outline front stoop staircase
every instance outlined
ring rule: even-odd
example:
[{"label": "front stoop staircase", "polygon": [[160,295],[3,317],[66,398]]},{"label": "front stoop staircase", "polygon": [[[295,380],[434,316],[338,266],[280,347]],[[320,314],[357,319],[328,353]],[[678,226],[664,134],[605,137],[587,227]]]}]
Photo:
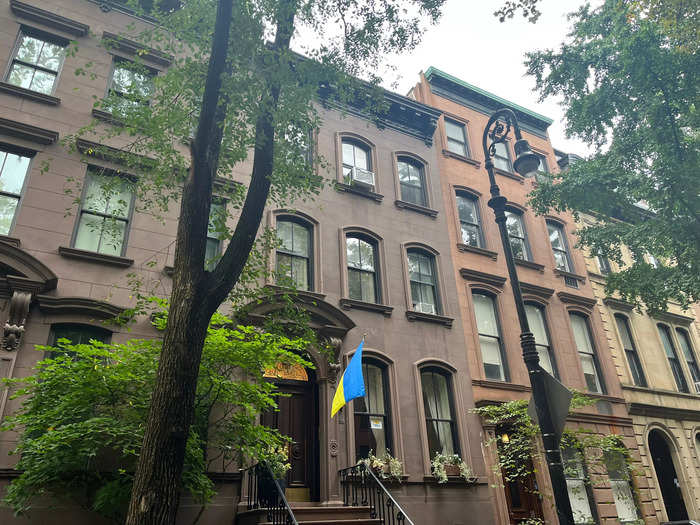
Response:
[{"label": "front stoop staircase", "polygon": [[288,502],[278,480],[274,480],[270,468],[263,464],[258,464],[243,471],[243,484],[244,490],[236,517],[236,525],[415,525],[408,517],[377,477],[374,472],[363,464],[344,469],[339,472],[344,505],[331,506],[310,502]]}]

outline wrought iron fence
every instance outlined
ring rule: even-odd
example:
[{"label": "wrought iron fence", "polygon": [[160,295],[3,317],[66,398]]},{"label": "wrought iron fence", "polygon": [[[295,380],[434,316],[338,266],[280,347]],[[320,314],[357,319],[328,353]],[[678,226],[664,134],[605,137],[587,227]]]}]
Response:
[{"label": "wrought iron fence", "polygon": [[261,509],[266,511],[267,520],[274,525],[299,525],[281,487],[279,480],[275,479],[269,466],[264,463],[259,463],[242,471],[242,477],[247,485],[247,510]]},{"label": "wrought iron fence", "polygon": [[380,518],[384,525],[414,525],[400,506],[381,482],[374,472],[363,463],[339,471],[344,504],[346,506],[369,506],[371,518]]}]

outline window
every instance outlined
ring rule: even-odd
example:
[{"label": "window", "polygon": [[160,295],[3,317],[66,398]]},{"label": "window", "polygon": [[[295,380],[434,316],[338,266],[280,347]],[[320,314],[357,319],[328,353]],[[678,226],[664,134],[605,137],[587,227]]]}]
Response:
[{"label": "window", "polygon": [[609,259],[606,257],[598,255],[597,258],[598,266],[602,275],[607,275],[611,273],[611,265]]},{"label": "window", "polygon": [[538,157],[539,161],[539,165],[537,169],[537,171],[544,173],[549,173],[548,165],[547,163],[546,156],[544,155],[538,154],[536,153],[537,158]]},{"label": "window", "polygon": [[387,374],[387,368],[372,360],[362,361],[363,375],[366,386],[366,393],[365,397],[354,399],[355,443],[356,459],[367,458],[371,450],[377,457],[392,449],[391,435],[390,407]]},{"label": "window", "polygon": [[456,200],[461,228],[462,242],[466,245],[483,248],[483,238],[480,223],[480,217],[478,209],[478,202],[476,197],[463,193],[456,193]]},{"label": "window", "polygon": [[39,33],[35,33],[23,28],[19,35],[11,65],[7,77],[7,83],[50,96],[54,91],[57,77],[65,56],[65,43],[58,43],[58,41],[52,41]]},{"label": "window", "polygon": [[[89,344],[91,340],[95,340],[105,343],[110,343],[112,333],[106,329],[89,325],[60,323],[52,325],[49,340],[49,345],[58,348],[58,341],[61,339],[68,339],[72,345]],[[72,356],[75,356],[74,352],[57,350],[49,353],[50,358],[56,357],[61,353]]]},{"label": "window", "polygon": [[681,349],[689,369],[693,383],[694,383],[696,392],[700,394],[700,372],[689,338],[688,332],[682,329],[678,328],[676,330]]},{"label": "window", "polygon": [[499,143],[495,143],[495,151],[493,161],[495,168],[508,172],[512,172],[512,166],[510,156],[507,145],[501,142],[497,142]]},{"label": "window", "polygon": [[617,517],[621,524],[633,523],[637,523],[638,517],[637,509],[631,488],[629,479],[630,475],[625,456],[619,452],[615,452],[605,451],[604,460],[608,472],[617,512]]},{"label": "window", "polygon": [[434,256],[426,252],[418,250],[409,250],[407,255],[412,304],[414,310],[420,312],[432,314],[436,314],[440,313],[438,298],[437,280]]},{"label": "window", "polygon": [[357,141],[347,139],[343,139],[342,144],[342,169],[343,179],[345,183],[351,183],[353,179],[353,170],[358,170],[371,171],[371,157],[369,147]]},{"label": "window", "polygon": [[506,227],[508,234],[510,243],[514,258],[522,260],[530,260],[529,253],[529,247],[527,242],[523,220],[522,212],[512,209],[505,210],[506,220]]},{"label": "window", "polygon": [[30,163],[30,157],[14,153],[0,149],[0,234],[7,235],[11,230]]},{"label": "window", "polygon": [[550,243],[552,248],[555,261],[555,265],[557,269],[567,272],[572,272],[572,266],[563,229],[561,225],[551,221],[547,221]]},{"label": "window", "polygon": [[348,292],[351,299],[372,303],[380,303],[380,294],[378,278],[378,263],[376,247],[376,243],[360,236],[348,235],[346,242],[347,268],[348,274]]},{"label": "window", "polygon": [[427,204],[423,165],[406,157],[398,157],[398,171],[400,187],[401,200],[425,207]]},{"label": "window", "polygon": [[627,360],[628,361],[634,384],[638,386],[646,387],[647,383],[644,375],[639,356],[633,341],[627,317],[617,314],[615,318],[618,330]]},{"label": "window", "polygon": [[312,274],[311,255],[312,251],[311,230],[307,225],[291,218],[277,219],[277,237],[281,244],[277,249],[277,277],[279,283],[288,286],[292,286],[299,290],[312,290]]},{"label": "window", "polygon": [[143,67],[128,61],[119,59],[115,59],[108,94],[114,96],[118,97],[118,102],[115,102],[112,109],[126,109],[143,104],[147,104],[153,92],[153,79],[156,75],[156,73]]},{"label": "window", "polygon": [[543,307],[539,305],[527,303],[525,307],[528,322],[531,332],[534,334],[536,346],[540,361],[540,366],[553,376],[557,377],[551,348],[549,340],[547,327]]},{"label": "window", "polygon": [[221,253],[221,239],[222,233],[225,229],[226,211],[224,202],[220,202],[212,201],[210,209],[210,213],[207,232],[205,255],[205,269],[209,271],[213,270]]},{"label": "window", "polygon": [[445,119],[445,125],[447,140],[447,150],[451,152],[466,157],[470,155],[466,138],[465,125],[449,119]]},{"label": "window", "polygon": [[421,370],[421,383],[427,430],[429,455],[431,459],[438,453],[447,454],[459,453],[456,425],[453,406],[451,376],[441,369],[430,367]]},{"label": "window", "polygon": [[658,325],[659,334],[676,383],[678,390],[682,392],[688,392],[688,388],[685,376],[681,367],[676,350],[673,344],[670,331],[668,327],[664,325]]},{"label": "window", "polygon": [[574,521],[575,525],[595,523],[591,508],[589,494],[586,482],[586,475],[581,452],[577,449],[573,447],[562,447],[561,451],[569,497],[573,513]]},{"label": "window", "polygon": [[575,313],[570,313],[570,320],[585,379],[587,391],[597,393],[604,393],[603,385],[600,379],[600,372],[591,337],[587,319],[582,315]]},{"label": "window", "polygon": [[115,175],[104,175],[99,168],[88,167],[78,225],[73,244],[75,248],[91,251],[108,255],[121,256],[126,250],[126,241],[133,202],[133,195],[130,182],[126,178]]},{"label": "window", "polygon": [[494,297],[481,293],[474,292],[473,297],[474,309],[477,325],[480,345],[485,375],[487,379],[502,381],[506,381],[506,373],[503,361],[502,348],[499,324],[498,325],[496,306]]}]

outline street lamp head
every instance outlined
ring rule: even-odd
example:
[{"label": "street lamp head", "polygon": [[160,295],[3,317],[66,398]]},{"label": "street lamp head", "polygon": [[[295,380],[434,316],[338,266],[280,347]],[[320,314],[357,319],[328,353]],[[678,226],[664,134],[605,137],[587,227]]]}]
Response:
[{"label": "street lamp head", "polygon": [[532,176],[539,169],[540,160],[538,156],[531,151],[528,141],[525,139],[516,140],[514,147],[516,155],[516,158],[514,162],[514,168],[517,173],[524,177]]}]

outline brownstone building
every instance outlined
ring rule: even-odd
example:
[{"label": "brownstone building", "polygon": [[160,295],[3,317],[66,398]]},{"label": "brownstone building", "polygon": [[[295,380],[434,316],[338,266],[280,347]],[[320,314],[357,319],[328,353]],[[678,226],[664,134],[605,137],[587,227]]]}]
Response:
[{"label": "brownstone building", "polygon": [[[540,171],[558,170],[557,159],[546,132],[551,120],[431,67],[408,95],[442,111],[436,134],[440,172],[458,295],[476,406],[530,397],[530,387],[519,344],[520,330],[494,214],[486,205],[490,197],[481,139],[489,115],[503,106],[515,111],[524,136],[541,159]],[[574,428],[586,428],[601,435],[622,434],[634,460],[640,461],[633,428],[610,352],[583,255],[575,249],[575,224],[568,213],[539,217],[527,208],[528,194],[537,180],[516,175],[513,168],[514,153],[511,139],[506,146],[497,145],[494,161],[500,193],[508,198],[507,227],[526,304],[528,320],[536,339],[541,365],[568,387],[594,395],[599,400],[595,406],[570,415],[567,425]],[[565,456],[580,465],[567,481],[576,523],[619,523],[653,516],[653,510],[635,494],[646,487],[644,478],[634,478],[632,486],[611,476],[596,476],[592,484],[584,483],[586,467],[574,451],[565,450]],[[527,483],[508,483],[504,488],[497,473],[491,480],[499,523],[516,523],[528,517],[543,517],[548,523],[556,520],[548,499],[533,497],[530,492],[536,485],[546,494],[549,481],[546,469],[539,465],[536,478]],[[505,429],[484,427],[482,440],[504,433]],[[495,451],[485,452],[490,467],[496,463]]]},{"label": "brownstone building", "polygon": [[[359,456],[388,449],[404,463],[404,480],[391,491],[415,523],[465,524],[478,515],[481,523],[495,522],[478,418],[468,410],[473,407],[470,342],[466,344],[452,258],[453,209],[444,205],[438,153],[432,139],[441,112],[414,100],[387,92],[388,113],[379,126],[352,112],[344,119],[336,110],[320,109],[324,121],[314,145],[331,166],[325,175],[337,181],[312,202],[294,203],[294,210],[269,208],[266,221],[283,241],[274,258],[281,267],[287,267],[320,336],[333,345],[338,362],[345,363],[365,333],[364,365],[370,397],[350,404],[332,421],[329,416],[338,367],[312,350],[315,370],[285,379],[279,386],[290,394],[273,424],[292,437],[293,468],[288,477],[290,499],[326,506],[342,503],[338,470],[353,465]],[[128,24],[148,24],[110,1],[64,0],[52,2],[0,0],[0,66],[5,73],[0,82],[0,154],[3,207],[0,219],[0,273],[4,327],[0,370],[4,378],[31,375],[33,365],[43,356],[32,348],[66,336],[75,342],[93,338],[118,342],[133,337],[157,336],[145,320],[126,333],[100,322],[131,304],[128,273],[137,272],[147,284],[167,295],[178,213],[171,207],[164,224],[139,209],[127,187],[119,190],[119,199],[128,206],[117,208],[100,198],[97,171],[121,168],[112,161],[70,153],[58,141],[103,114],[92,110],[92,99],[124,88],[124,82],[139,83],[145,97],[150,92],[147,78],[123,74],[122,65],[137,53],[155,75],[168,68],[171,58],[127,40],[106,50],[101,40],[128,33]],[[64,502],[39,501],[28,518],[14,519],[8,509],[0,509],[0,523],[99,523],[99,518]],[[219,494],[202,518],[207,523],[230,522],[239,507],[240,473],[212,472]],[[439,486],[431,475],[430,458],[437,452],[457,453],[470,465],[477,479],[470,484],[454,479]],[[15,476],[15,457],[6,455],[15,446],[17,435],[0,436],[0,484],[5,485]],[[118,222],[120,234],[108,241],[102,230],[84,226],[107,216]],[[83,197],[79,205],[64,191],[72,177],[83,183]],[[189,522],[199,509],[185,498],[181,506],[182,522]],[[2,392],[0,414],[11,414],[19,404]],[[94,62],[95,77],[74,75],[86,61]],[[250,313],[257,320],[276,307],[263,302]],[[250,166],[243,164],[231,178],[245,182]],[[77,41],[77,55],[64,52],[69,40]],[[222,243],[211,238],[210,248],[215,255]],[[80,142],[78,149],[87,152],[94,144]]]}]

